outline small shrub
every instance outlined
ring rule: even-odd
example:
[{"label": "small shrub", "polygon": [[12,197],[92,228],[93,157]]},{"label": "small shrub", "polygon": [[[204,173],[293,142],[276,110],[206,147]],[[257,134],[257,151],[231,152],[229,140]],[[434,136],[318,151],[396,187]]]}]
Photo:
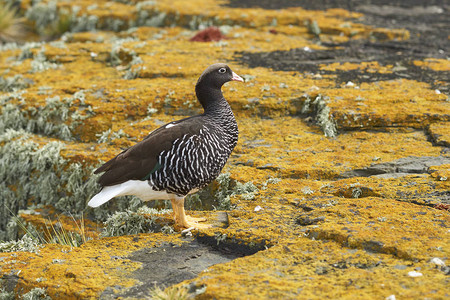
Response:
[{"label": "small shrub", "polygon": [[105,227],[101,235],[104,237],[106,237],[129,235],[152,232],[155,225],[153,218],[147,218],[142,214],[127,210],[122,212],[116,212],[104,222]]}]

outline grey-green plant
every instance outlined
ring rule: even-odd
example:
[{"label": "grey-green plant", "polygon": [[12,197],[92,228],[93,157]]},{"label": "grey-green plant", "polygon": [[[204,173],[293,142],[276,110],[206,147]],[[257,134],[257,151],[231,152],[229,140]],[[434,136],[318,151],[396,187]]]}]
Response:
[{"label": "grey-green plant", "polygon": [[174,228],[169,225],[160,225],[155,222],[161,215],[173,213],[170,209],[155,209],[142,204],[142,202],[136,197],[131,197],[119,197],[126,199],[130,205],[130,209],[123,211],[119,211],[108,217],[104,223],[105,226],[102,232],[101,236],[106,237],[128,235],[160,231],[166,234],[171,234],[175,233]]},{"label": "grey-green plant", "polygon": [[60,65],[56,63],[52,62],[48,60],[46,55],[45,54],[45,48],[43,45],[41,49],[35,56],[34,54],[33,59],[31,62],[31,68],[29,72],[32,73],[42,72],[46,71],[50,69],[56,69],[60,67]]},{"label": "grey-green plant", "polygon": [[98,4],[94,3],[95,4],[89,5],[86,9],[89,11],[94,10],[98,8]]},{"label": "grey-green plant", "polygon": [[252,75],[246,74],[245,74],[241,77],[243,78],[245,82],[249,82],[254,80],[256,77]]},{"label": "grey-green plant", "polygon": [[301,190],[301,192],[305,195],[310,195],[314,193],[314,189],[313,191],[309,186],[304,186]]},{"label": "grey-green plant", "polygon": [[117,18],[110,17],[102,20],[102,28],[116,32],[118,32],[122,30],[127,29],[128,26],[126,24],[124,20]]},{"label": "grey-green plant", "polygon": [[169,89],[167,94],[166,95],[164,99],[164,103],[167,105],[169,105],[173,102],[171,101],[176,101],[176,97],[173,95],[175,95],[175,91],[171,89]]},{"label": "grey-green plant", "polygon": [[13,300],[15,299],[15,295],[13,291],[10,292],[8,291],[4,288],[0,286],[0,299],[3,300]]},{"label": "grey-green plant", "polygon": [[12,300],[16,299],[29,300],[51,300],[51,297],[48,296],[47,293],[46,289],[42,288],[36,287],[32,289],[28,292],[23,294],[23,295],[18,294],[13,291],[8,291],[5,287],[5,280],[0,280],[0,300]]},{"label": "grey-green plant", "polygon": [[27,9],[25,13],[25,17],[29,20],[33,21],[36,29],[38,33],[43,35],[48,28],[57,22],[59,17],[57,8],[56,1],[43,2],[39,1],[34,1],[31,6]]},{"label": "grey-green plant", "polygon": [[95,31],[97,28],[99,21],[99,20],[98,16],[92,15],[83,14],[82,16],[77,15],[76,7],[72,7],[71,29],[71,32],[93,31]]},{"label": "grey-green plant", "polygon": [[242,183],[238,181],[231,179],[230,173],[222,173],[216,178],[216,182],[220,185],[214,196],[218,204],[215,207],[216,210],[229,210],[233,208],[230,197],[237,195],[240,195],[241,199],[248,200],[252,200],[258,190],[255,185],[251,182]]},{"label": "grey-green plant", "polygon": [[21,47],[15,42],[8,42],[6,43],[0,44],[0,52],[14,50],[18,49]]},{"label": "grey-green plant", "polygon": [[[86,202],[100,189],[92,172],[92,167],[84,166],[77,162],[72,162],[62,157],[60,152],[65,145],[61,142],[53,141],[41,146],[33,140],[33,135],[22,130],[6,129],[0,136],[0,198],[3,204],[0,208],[0,241],[7,238],[10,219],[21,209],[29,207],[30,202],[35,205],[41,204],[50,205],[63,212],[69,212],[75,215],[80,213],[86,209]],[[100,219],[105,219],[107,215],[107,209],[97,209],[91,213]],[[119,208],[125,208],[125,204],[119,204]]]},{"label": "grey-green plant", "polygon": [[41,48],[43,47],[43,43],[37,42],[29,42],[27,43],[26,43],[22,46],[18,47],[22,50],[21,51],[17,58],[18,61],[22,61],[28,59],[33,58],[33,53],[30,49]]},{"label": "grey-green plant", "polygon": [[129,137],[129,135],[127,134],[121,129],[115,132],[112,132],[111,129],[108,129],[100,134],[96,134],[97,138],[98,136],[97,143],[110,143],[115,140],[124,137]]},{"label": "grey-green plant", "polygon": [[25,234],[22,238],[16,241],[17,240],[5,241],[0,241],[0,252],[10,252],[25,251],[27,252],[38,253],[39,249],[41,246],[38,240],[37,240],[33,238],[29,235]]},{"label": "grey-green plant", "polygon": [[27,88],[30,84],[31,82],[30,80],[26,80],[22,75],[18,74],[17,75],[5,78],[0,76],[0,91],[7,92],[11,92]]},{"label": "grey-green plant", "polygon": [[39,85],[37,94],[40,95],[48,95],[52,94],[52,87],[46,86],[40,86]]},{"label": "grey-green plant", "polygon": [[136,41],[136,39],[132,37],[127,37],[129,38],[123,38],[115,39],[112,43],[112,47],[110,52],[109,63],[113,66],[117,66],[123,64],[123,62],[122,58],[125,54],[129,57],[131,57],[130,62],[132,62],[134,57],[137,56],[136,52],[123,46],[124,43],[132,41]]},{"label": "grey-green plant", "polygon": [[155,225],[154,218],[147,217],[140,213],[128,210],[124,211],[120,211],[116,212],[111,216],[104,222],[105,226],[100,236],[107,237],[129,235],[152,232]]},{"label": "grey-green plant", "polygon": [[309,33],[316,35],[314,36],[319,36],[321,32],[321,30],[316,20],[308,20],[304,22],[307,28]]},{"label": "grey-green plant", "polygon": [[149,13],[145,19],[146,14],[142,12],[141,12],[138,17],[137,23],[140,24],[147,26],[154,27],[160,27],[164,25],[167,17],[167,13],[165,12],[155,12],[150,15]]},{"label": "grey-green plant", "polygon": [[168,225],[164,225],[161,229],[161,232],[168,235],[171,234],[175,234],[177,233],[172,226]]},{"label": "grey-green plant", "polygon": [[195,194],[187,196],[186,205],[186,209],[201,210],[207,210],[211,209],[218,210],[230,210],[234,208],[231,202],[231,197],[239,195],[241,200],[253,200],[258,190],[256,186],[251,182],[242,183],[236,180],[232,179],[230,173],[221,173],[209,186]]},{"label": "grey-green plant", "polygon": [[263,190],[266,190],[267,189],[269,184],[277,184],[282,181],[280,180],[282,179],[274,177],[270,177],[264,182],[263,182],[260,188]]},{"label": "grey-green plant", "polygon": [[185,27],[186,25],[192,30],[202,30],[208,27],[215,25],[221,25],[213,21],[217,21],[217,19],[212,19],[205,16],[193,15],[185,21],[188,21],[188,24],[183,24]]},{"label": "grey-green plant", "polygon": [[221,244],[219,243],[223,243],[225,242],[227,238],[227,234],[218,232],[217,234],[216,232],[214,237],[217,242],[217,245]]},{"label": "grey-green plant", "polygon": [[266,84],[262,86],[260,90],[262,91],[260,92],[269,91],[270,91],[271,88],[269,87],[271,86]]},{"label": "grey-green plant", "polygon": [[137,213],[143,215],[157,215],[170,214],[172,210],[168,209],[157,209],[143,205],[136,210]]},{"label": "grey-green plant", "polygon": [[26,108],[25,104],[27,101],[21,93],[13,93],[0,97],[0,103],[3,107],[0,107],[0,133],[5,132],[6,129],[11,129],[18,130],[22,129],[32,133],[40,134],[66,140],[74,140],[73,131],[86,119],[94,114],[92,107],[84,103],[85,95],[83,90],[74,93],[71,97],[66,97],[61,100],[59,96],[47,97],[45,105],[36,107],[31,106]]},{"label": "grey-green plant", "polygon": [[[110,17],[100,17],[89,13],[97,7],[95,3],[87,7],[87,12],[81,13],[81,8],[77,5],[72,5],[69,10],[66,8],[59,8],[55,0],[47,2],[41,1],[32,1],[25,13],[25,17],[34,23],[36,31],[41,35],[46,36],[51,36],[60,35],[66,32],[94,31],[100,29],[109,30],[117,32],[141,26],[161,27],[169,24],[173,26],[177,25],[189,28],[193,30],[201,30],[210,26],[221,26],[220,29],[226,31],[232,26],[240,25],[244,25],[242,22],[219,18],[195,15],[187,15],[180,19],[179,13],[169,13],[158,10],[155,5],[158,1],[138,1],[116,0],[117,1],[128,4],[135,13],[133,18],[126,22],[120,18]],[[226,41],[218,44],[219,46],[223,46]],[[277,23],[273,19],[271,24]]]},{"label": "grey-green plant", "polygon": [[332,116],[330,112],[330,108],[327,106],[327,102],[328,98],[323,96],[319,94],[313,100],[307,94],[302,109],[302,113],[307,114],[313,113],[315,115],[315,119],[316,123],[320,126],[326,137],[337,137],[337,128],[336,123]]},{"label": "grey-green plant", "polygon": [[356,187],[352,189],[352,198],[360,198],[362,196],[363,192],[361,188],[362,187]]},{"label": "grey-green plant", "polygon": [[143,60],[138,56],[135,54],[134,54],[130,63],[128,64],[126,73],[125,74],[123,77],[124,79],[128,79],[129,80],[138,78],[142,69],[142,67],[141,66],[133,67],[134,65],[143,64]]},{"label": "grey-green plant", "polygon": [[159,110],[153,107],[153,103],[149,103],[149,105],[147,107],[147,115],[150,116],[157,113],[158,111]]},{"label": "grey-green plant", "polygon": [[20,299],[25,300],[53,300],[47,294],[46,289],[37,287],[31,290],[23,295],[22,295]]},{"label": "grey-green plant", "polygon": [[139,78],[140,74],[142,70],[142,67],[140,66],[136,67],[129,67],[123,76],[124,79],[130,80],[134,79]]},{"label": "grey-green plant", "polygon": [[6,227],[3,238],[3,240],[9,241],[10,240],[16,240],[18,236],[19,230],[19,226],[18,226],[16,218],[11,218],[7,224]]}]

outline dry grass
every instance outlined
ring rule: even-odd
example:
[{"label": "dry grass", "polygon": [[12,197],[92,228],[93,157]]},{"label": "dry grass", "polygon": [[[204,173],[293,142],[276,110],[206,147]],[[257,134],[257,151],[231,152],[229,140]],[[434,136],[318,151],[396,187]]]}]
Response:
[{"label": "dry grass", "polygon": [[35,240],[41,244],[57,244],[69,246],[74,247],[78,247],[85,243],[88,239],[86,235],[84,216],[81,216],[81,219],[77,220],[74,216],[71,216],[77,230],[75,231],[71,231],[64,228],[63,222],[59,216],[57,221],[53,221],[49,219],[46,220],[44,224],[45,226],[39,229],[39,230],[33,226],[30,227],[25,224],[21,219],[16,216],[13,216],[16,222],[20,229]]},{"label": "dry grass", "polygon": [[25,38],[27,32],[25,24],[22,18],[17,17],[16,11],[9,3],[0,2],[0,43],[15,42],[22,42]]},{"label": "dry grass", "polygon": [[156,287],[152,290],[150,292],[150,299],[161,300],[184,300],[189,299],[189,293],[187,289],[185,287],[173,286],[174,287],[169,287],[165,289],[161,289],[160,287]]},{"label": "dry grass", "polygon": [[44,236],[47,243],[54,243],[73,247],[77,247],[83,244],[87,241],[84,223],[84,216],[82,216],[79,222],[72,216],[73,222],[76,224],[77,232],[68,231],[63,227],[61,219],[58,216],[58,221],[54,224],[50,219],[45,224]]}]

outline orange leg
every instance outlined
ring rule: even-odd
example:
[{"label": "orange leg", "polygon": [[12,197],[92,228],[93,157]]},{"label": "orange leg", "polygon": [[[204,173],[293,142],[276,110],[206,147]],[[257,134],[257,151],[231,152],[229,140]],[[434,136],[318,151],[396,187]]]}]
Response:
[{"label": "orange leg", "polygon": [[189,228],[193,227],[198,228],[208,228],[212,226],[208,224],[200,224],[197,222],[203,222],[207,220],[204,218],[195,218],[188,216],[186,216],[184,208],[184,202],[185,198],[183,197],[174,197],[171,201],[173,209],[174,215],[175,224],[180,227],[183,228]]}]

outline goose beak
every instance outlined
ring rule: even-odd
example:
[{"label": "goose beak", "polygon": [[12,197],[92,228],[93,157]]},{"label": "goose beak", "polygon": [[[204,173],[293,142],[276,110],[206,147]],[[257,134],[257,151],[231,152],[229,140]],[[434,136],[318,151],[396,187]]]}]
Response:
[{"label": "goose beak", "polygon": [[230,80],[235,81],[237,81],[244,82],[243,78],[242,78],[238,75],[236,73],[232,72],[232,79]]}]

